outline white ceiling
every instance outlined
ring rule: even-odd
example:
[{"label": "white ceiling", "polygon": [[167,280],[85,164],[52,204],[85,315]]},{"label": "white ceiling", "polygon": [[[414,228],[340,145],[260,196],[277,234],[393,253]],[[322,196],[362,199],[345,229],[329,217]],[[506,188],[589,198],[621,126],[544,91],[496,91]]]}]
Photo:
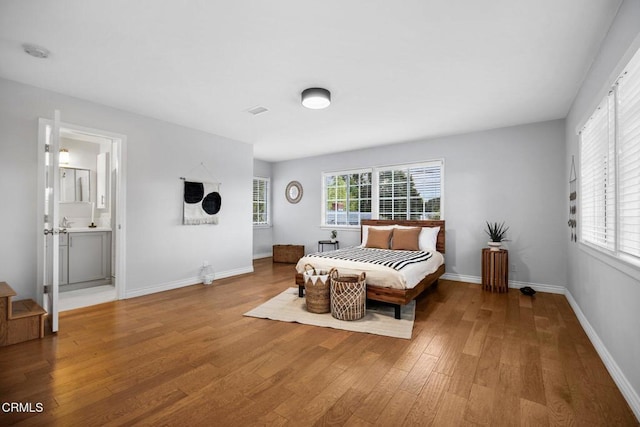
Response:
[{"label": "white ceiling", "polygon": [[[253,144],[256,158],[275,161],[565,117],[580,85],[622,0],[401,0],[315,0],[157,1],[151,0],[0,0],[0,76],[6,78]],[[327,110],[308,110],[300,105],[300,91],[317,85],[331,90],[333,103]],[[24,42],[39,44],[52,51],[48,60],[36,59],[21,51]],[[270,110],[254,117],[247,110],[258,105]]]}]

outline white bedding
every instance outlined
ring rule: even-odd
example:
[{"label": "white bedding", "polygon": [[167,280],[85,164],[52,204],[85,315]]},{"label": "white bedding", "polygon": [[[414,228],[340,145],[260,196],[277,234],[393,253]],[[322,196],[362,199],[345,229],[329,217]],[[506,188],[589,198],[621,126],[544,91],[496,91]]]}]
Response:
[{"label": "white bedding", "polygon": [[305,270],[305,264],[309,264],[317,269],[328,270],[334,267],[337,268],[340,274],[358,274],[362,272],[366,272],[366,282],[376,286],[393,288],[398,289],[409,289],[413,288],[426,276],[436,271],[444,262],[444,258],[442,254],[433,250],[433,256],[427,261],[409,265],[397,271],[389,267],[373,264],[335,259],[312,257],[306,256],[300,259],[296,266],[297,273],[303,273]]}]

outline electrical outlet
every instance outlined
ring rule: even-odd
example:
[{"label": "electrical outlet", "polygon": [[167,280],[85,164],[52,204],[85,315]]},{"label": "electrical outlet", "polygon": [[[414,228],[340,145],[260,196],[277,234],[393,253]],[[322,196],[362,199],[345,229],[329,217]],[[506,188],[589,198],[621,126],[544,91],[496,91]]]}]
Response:
[{"label": "electrical outlet", "polygon": [[516,272],[517,271],[516,267],[516,263],[511,263],[510,268],[510,269],[512,272]]}]

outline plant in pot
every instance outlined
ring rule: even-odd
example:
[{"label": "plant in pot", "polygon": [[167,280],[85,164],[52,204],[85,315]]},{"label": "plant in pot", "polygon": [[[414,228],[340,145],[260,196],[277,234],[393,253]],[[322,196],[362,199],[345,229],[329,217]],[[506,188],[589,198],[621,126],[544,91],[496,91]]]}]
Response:
[{"label": "plant in pot", "polygon": [[331,242],[335,242],[338,234],[337,230],[332,230],[330,235],[331,237]]},{"label": "plant in pot", "polygon": [[508,241],[505,237],[509,228],[503,221],[500,225],[496,222],[492,223],[487,222],[486,222],[488,228],[484,231],[489,235],[490,239],[488,243],[492,251],[498,251],[503,241]]}]

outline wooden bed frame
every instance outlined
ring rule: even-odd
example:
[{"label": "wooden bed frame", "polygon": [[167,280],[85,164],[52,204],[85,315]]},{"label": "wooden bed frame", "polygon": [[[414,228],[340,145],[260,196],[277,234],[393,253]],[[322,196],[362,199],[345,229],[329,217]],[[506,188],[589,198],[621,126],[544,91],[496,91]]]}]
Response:
[{"label": "wooden bed frame", "polygon": [[[400,319],[401,306],[407,304],[413,300],[432,285],[437,283],[439,277],[445,273],[445,266],[443,263],[435,272],[426,276],[412,289],[398,289],[386,287],[382,284],[371,283],[367,282],[367,299],[378,301],[390,304],[394,307],[394,314],[396,319]],[[361,237],[362,235],[362,226],[366,225],[371,226],[396,225],[423,227],[440,227],[437,239],[436,248],[438,252],[445,253],[445,220],[363,220],[361,223]],[[297,273],[295,279],[296,283],[299,287],[299,297],[304,296],[304,280],[302,274]]]}]

